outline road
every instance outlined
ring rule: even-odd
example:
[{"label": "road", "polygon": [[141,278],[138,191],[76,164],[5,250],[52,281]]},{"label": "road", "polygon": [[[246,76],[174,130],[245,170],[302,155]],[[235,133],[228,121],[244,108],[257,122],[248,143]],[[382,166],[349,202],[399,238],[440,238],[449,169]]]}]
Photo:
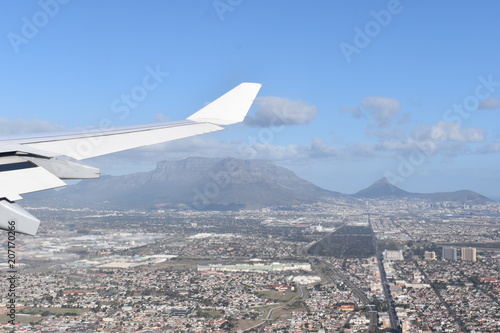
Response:
[{"label": "road", "polygon": [[[304,301],[304,299],[308,296],[307,292],[307,288],[304,286],[299,286],[298,290],[300,294],[294,297],[286,303],[285,304],[276,306],[269,310],[269,311],[266,317],[263,322],[245,330],[246,331],[248,331],[262,325],[260,329],[259,330],[260,333],[262,333],[265,327],[266,326],[262,324],[264,324],[268,321],[272,321],[272,315],[275,309],[282,308],[293,303],[298,300]],[[305,307],[305,302],[304,305]]]},{"label": "road", "polygon": [[352,311],[354,312],[350,312],[347,317],[340,330],[341,333],[343,333],[345,330],[346,325],[349,323],[352,318],[356,313],[356,311]]},{"label": "road", "polygon": [[[350,281],[348,277],[340,270],[328,267],[328,263],[322,262],[320,266],[321,270],[323,273],[324,277],[332,283],[336,282],[341,281],[356,295],[363,305],[371,308],[370,315],[370,324],[367,332],[375,332],[378,325],[378,314],[375,310],[375,306],[366,296],[366,294]],[[351,315],[349,319],[353,316]]]},{"label": "road", "polygon": [[402,332],[397,316],[395,307],[395,303],[392,297],[385,270],[383,262],[383,256],[378,247],[377,239],[372,226],[371,222],[369,217],[368,221],[372,232],[373,247],[374,246],[376,252],[376,256],[378,260],[379,270],[385,298],[388,306],[388,310],[391,326],[391,332],[398,333]]}]

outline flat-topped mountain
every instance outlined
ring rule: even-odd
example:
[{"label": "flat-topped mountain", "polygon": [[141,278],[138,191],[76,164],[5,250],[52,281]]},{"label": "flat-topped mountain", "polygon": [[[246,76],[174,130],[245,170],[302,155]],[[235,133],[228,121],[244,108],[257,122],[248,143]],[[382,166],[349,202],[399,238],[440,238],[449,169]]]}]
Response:
[{"label": "flat-topped mountain", "polygon": [[138,173],[121,176],[105,176],[97,180],[86,180],[58,191],[42,193],[32,197],[36,199],[45,195],[49,202],[62,206],[85,207],[104,207],[122,209],[146,209],[166,207],[181,207],[199,209],[212,209],[219,210],[284,206],[289,207],[296,204],[317,202],[323,196],[339,196],[339,193],[326,190],[298,177],[290,170],[274,165],[271,161],[261,160],[242,160],[231,158],[211,158],[192,157],[179,161],[163,161],[158,163],[156,169],[149,172]]}]

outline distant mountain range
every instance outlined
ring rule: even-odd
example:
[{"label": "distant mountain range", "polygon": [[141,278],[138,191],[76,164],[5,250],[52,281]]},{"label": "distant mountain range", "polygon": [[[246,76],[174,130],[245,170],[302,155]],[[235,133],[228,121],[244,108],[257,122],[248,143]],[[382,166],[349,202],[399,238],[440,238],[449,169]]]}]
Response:
[{"label": "distant mountain range", "polygon": [[417,198],[426,199],[438,202],[449,201],[475,203],[484,203],[492,200],[476,192],[468,190],[463,190],[452,192],[422,193],[413,193],[402,190],[402,189],[391,184],[388,178],[382,178],[374,183],[370,186],[352,195],[353,197],[362,198]]},{"label": "distant mountain range", "polygon": [[143,209],[176,208],[221,210],[254,209],[265,207],[291,207],[298,204],[318,202],[324,198],[340,197],[365,198],[425,198],[437,201],[486,202],[491,200],[477,193],[465,190],[456,192],[421,194],[407,192],[393,185],[385,178],[352,195],[326,190],[298,177],[291,171],[265,160],[243,160],[231,158],[212,158],[193,157],[178,161],[161,161],[153,171],[119,176],[104,176],[97,180],[85,180],[58,191],[48,191],[26,195],[26,203],[37,205],[46,204],[57,207],[89,207],[115,209]]},{"label": "distant mountain range", "polygon": [[298,177],[291,171],[265,160],[248,160],[193,157],[178,161],[160,161],[155,170],[121,176],[105,176],[97,180],[85,180],[60,190],[34,194],[26,197],[33,202],[56,205],[63,207],[101,207],[121,209],[186,208],[223,210],[250,209],[272,206],[284,206],[288,207],[299,204],[316,202],[323,197],[340,196],[341,194],[323,189]]}]

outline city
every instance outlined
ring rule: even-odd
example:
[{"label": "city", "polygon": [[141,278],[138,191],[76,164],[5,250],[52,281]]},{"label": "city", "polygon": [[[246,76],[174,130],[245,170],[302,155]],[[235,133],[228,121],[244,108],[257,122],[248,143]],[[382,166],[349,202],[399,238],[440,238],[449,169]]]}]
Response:
[{"label": "city", "polygon": [[[16,331],[23,332],[361,332],[492,332],[500,330],[500,306],[498,296],[500,289],[500,204],[493,202],[472,205],[449,202],[438,203],[418,200],[335,198],[325,202],[298,206],[286,210],[264,209],[227,212],[178,210],[134,211],[111,211],[80,209],[28,208],[47,221],[41,226],[40,237],[17,235],[17,254]],[[6,312],[0,318],[5,332],[13,329]],[[8,300],[5,292],[0,297],[4,307]],[[6,273],[8,267],[6,262],[0,265]]]}]

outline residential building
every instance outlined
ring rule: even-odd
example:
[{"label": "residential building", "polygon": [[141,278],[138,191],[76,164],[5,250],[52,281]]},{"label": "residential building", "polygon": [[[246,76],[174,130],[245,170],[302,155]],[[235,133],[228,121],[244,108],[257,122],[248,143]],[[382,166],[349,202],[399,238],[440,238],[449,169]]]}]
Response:
[{"label": "residential building", "polygon": [[450,260],[454,261],[457,260],[457,249],[452,247],[443,247],[442,250],[442,259],[445,260]]},{"label": "residential building", "polygon": [[436,253],[432,251],[426,251],[424,254],[424,259],[427,260],[436,260]]},{"label": "residential building", "polygon": [[469,247],[467,248],[462,248],[461,251],[462,251],[461,256],[462,260],[475,261],[476,261],[476,248]]}]

